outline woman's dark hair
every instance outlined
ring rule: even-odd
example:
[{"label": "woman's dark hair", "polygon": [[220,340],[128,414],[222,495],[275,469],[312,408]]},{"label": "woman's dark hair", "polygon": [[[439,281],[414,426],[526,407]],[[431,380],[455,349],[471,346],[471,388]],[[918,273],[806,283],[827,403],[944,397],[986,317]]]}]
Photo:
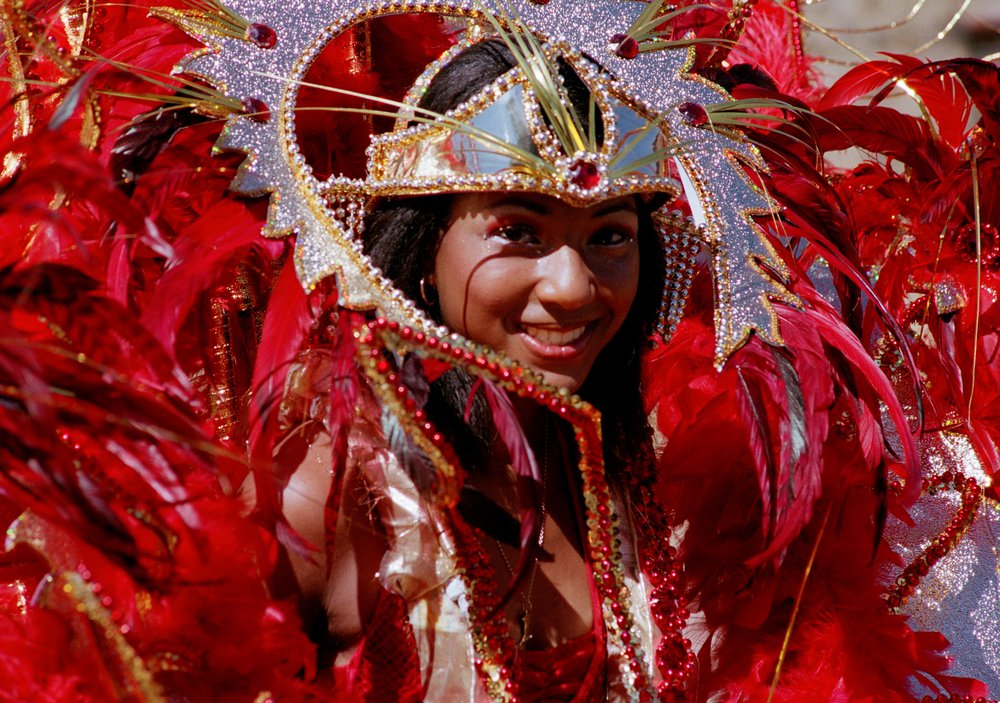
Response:
[{"label": "woman's dark hair", "polygon": [[[610,477],[622,477],[628,463],[648,454],[650,435],[641,396],[640,358],[662,297],[663,257],[649,211],[639,207],[640,270],[637,297],[619,332],[599,355],[579,395],[601,411],[607,470]],[[387,200],[377,204],[366,220],[364,246],[371,259],[406,296],[439,322],[440,314],[435,301],[426,302],[421,295],[421,279],[431,273],[439,239],[447,227],[451,203],[449,195],[431,195]],[[457,369],[444,374],[432,387],[427,409],[451,439],[460,455],[469,459],[469,471],[482,464],[494,433],[485,402],[476,402],[468,425],[462,420],[474,380],[468,374]],[[469,99],[487,85],[517,65],[513,55],[500,40],[477,43],[451,60],[432,80],[419,106],[441,114]],[[560,72],[569,98],[579,115],[587,118],[589,90],[569,65],[560,62]],[[595,128],[599,141],[603,136],[600,122]]]}]

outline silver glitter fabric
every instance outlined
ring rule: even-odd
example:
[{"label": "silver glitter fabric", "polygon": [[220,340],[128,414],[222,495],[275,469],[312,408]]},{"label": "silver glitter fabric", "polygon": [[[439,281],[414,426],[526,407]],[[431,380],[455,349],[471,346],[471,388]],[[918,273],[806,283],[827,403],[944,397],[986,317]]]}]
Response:
[{"label": "silver glitter fabric", "polygon": [[[707,108],[731,100],[718,87],[686,73],[693,55],[685,50],[642,51],[633,59],[622,58],[608,48],[613,35],[630,31],[646,4],[629,0],[552,0],[537,5],[529,0],[375,1],[341,0],[230,0],[228,7],[249,24],[265,25],[274,31],[277,40],[267,47],[220,29],[218,25],[178,13],[173,21],[208,47],[184,60],[178,70],[203,78],[238,103],[268,106],[269,120],[241,113],[229,117],[218,147],[248,154],[232,186],[239,193],[271,196],[265,235],[275,237],[297,234],[296,267],[302,284],[309,290],[327,276],[336,275],[343,304],[356,309],[373,309],[403,324],[433,332],[435,327],[372,266],[356,241],[367,195],[364,181],[336,177],[324,182],[316,178],[297,147],[294,117],[298,88],[319,52],[348,27],[381,15],[428,12],[474,19],[514,17],[532,34],[553,44],[563,43],[597,60],[607,69],[636,107],[660,120],[657,125],[685,147],[674,159],[697,225],[702,225],[713,262],[716,304],[716,360],[720,365],[754,330],[767,341],[781,343],[771,300],[778,298],[794,303],[793,295],[755,264],[759,259],[780,276],[786,270],[751,218],[772,211],[772,202],[746,178],[743,163],[762,170],[762,159],[752,146],[731,132],[724,133],[690,122],[679,108],[688,104]],[[336,192],[341,202],[332,207],[326,194]]]},{"label": "silver glitter fabric", "polygon": [[[950,641],[949,653],[954,659],[949,675],[974,678],[985,683],[995,697],[1000,690],[1000,564],[998,560],[998,539],[1000,535],[1000,504],[987,498],[981,504],[969,530],[953,550],[933,566],[903,607],[902,612],[910,616],[910,625],[916,630],[940,632]],[[888,543],[908,564],[916,558],[935,536],[941,533],[961,506],[961,496],[956,490],[943,490],[922,497],[909,513],[916,525],[910,527],[891,517],[885,534]],[[929,436],[923,440],[922,453],[925,459],[925,476],[933,476],[948,471],[959,471],[986,487],[988,481],[968,440],[960,435]],[[892,566],[884,571],[885,582],[889,583],[897,577],[901,569]]]}]

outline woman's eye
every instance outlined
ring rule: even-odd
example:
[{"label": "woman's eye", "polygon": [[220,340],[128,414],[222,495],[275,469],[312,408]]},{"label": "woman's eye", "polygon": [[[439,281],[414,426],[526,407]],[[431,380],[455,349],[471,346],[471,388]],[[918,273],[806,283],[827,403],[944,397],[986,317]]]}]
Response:
[{"label": "woman's eye", "polygon": [[591,244],[598,246],[616,246],[627,243],[635,238],[635,234],[633,232],[620,229],[602,229],[596,233],[591,239]]},{"label": "woman's eye", "polygon": [[509,224],[500,226],[494,229],[491,234],[512,243],[525,244],[534,244],[540,242],[533,227],[523,224]]}]

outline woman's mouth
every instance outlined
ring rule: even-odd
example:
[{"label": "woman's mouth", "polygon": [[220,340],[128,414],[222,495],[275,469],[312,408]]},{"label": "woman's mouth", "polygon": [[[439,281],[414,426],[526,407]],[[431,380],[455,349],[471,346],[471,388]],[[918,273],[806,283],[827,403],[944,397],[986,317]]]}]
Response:
[{"label": "woman's mouth", "polygon": [[581,338],[587,331],[587,325],[582,325],[571,328],[561,328],[557,329],[540,327],[529,325],[523,325],[522,328],[527,335],[541,344],[547,346],[567,346],[572,344]]}]

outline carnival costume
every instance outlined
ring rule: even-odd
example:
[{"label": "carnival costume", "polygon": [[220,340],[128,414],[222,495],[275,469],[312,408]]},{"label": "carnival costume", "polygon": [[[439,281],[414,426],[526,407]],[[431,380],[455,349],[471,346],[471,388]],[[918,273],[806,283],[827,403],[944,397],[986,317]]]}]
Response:
[{"label": "carnival costume", "polygon": [[[901,57],[863,65],[825,92],[811,74],[795,13],[753,2],[723,8],[620,1],[370,2],[339,0],[307,6],[249,0],[108,7],[85,1],[2,6],[9,88],[0,212],[4,221],[0,299],[0,494],[8,533],[0,637],[1,700],[273,701],[688,700],[983,700],[1000,683],[993,473],[997,470],[996,284],[1000,200],[988,187],[998,163],[1000,72],[974,60],[926,64]],[[545,385],[536,373],[434,322],[372,265],[361,243],[366,212],[381,198],[498,190],[544,193],[581,206],[628,193],[651,203],[666,270],[659,321],[643,363],[645,400],[659,446],[628,458],[628,476],[608,478],[600,414],[582,398]],[[524,490],[518,574],[536,554],[540,469],[509,409],[508,394],[532,400],[569,426],[595,617],[594,632],[551,650],[524,652],[512,640],[481,533],[461,512],[464,461],[423,406],[427,386],[450,367],[474,377]],[[389,543],[379,574],[381,597],[349,667],[319,661],[295,602],[268,589],[283,551],[309,554],[282,514],[281,494],[306,445],[328,436],[335,480],[325,501],[327,526],[336,525],[343,476],[362,475]],[[508,46],[518,65],[446,115],[420,108],[421,93],[460,51],[488,39]],[[854,101],[900,79],[929,109],[922,119]],[[887,157],[842,174],[828,170],[822,156],[852,143]],[[559,66],[569,67],[591,94],[589,128],[566,99]],[[246,482],[256,486],[252,512],[237,496]],[[824,298],[810,279],[833,281]],[[924,423],[919,447],[909,428]]]}]

